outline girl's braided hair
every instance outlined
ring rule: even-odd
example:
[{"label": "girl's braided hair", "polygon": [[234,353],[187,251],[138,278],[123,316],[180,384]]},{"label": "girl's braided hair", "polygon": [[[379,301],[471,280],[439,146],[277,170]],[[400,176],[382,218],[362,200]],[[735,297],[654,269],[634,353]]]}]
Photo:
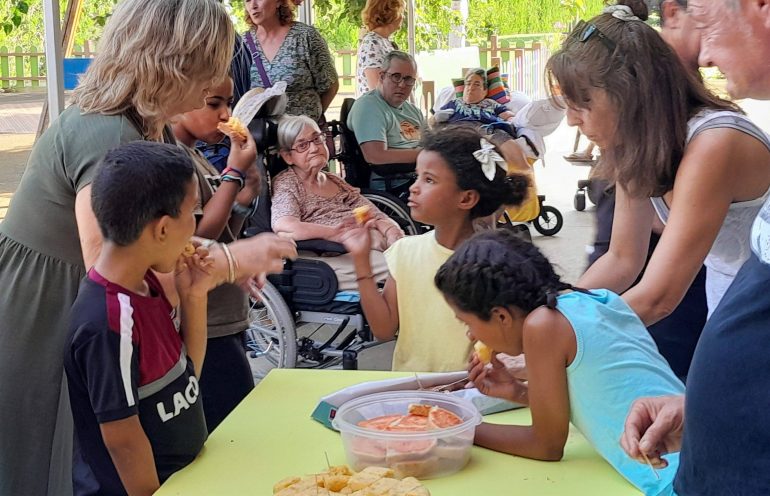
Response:
[{"label": "girl's braided hair", "polygon": [[503,205],[518,206],[526,199],[530,181],[526,175],[515,173],[507,175],[503,168],[497,167],[495,177],[491,181],[487,179],[482,170],[481,164],[472,154],[481,148],[480,141],[484,135],[472,126],[457,124],[442,126],[438,129],[426,131],[421,141],[422,150],[438,153],[444,161],[455,174],[458,186],[462,190],[476,190],[479,194],[479,202],[470,210],[470,218],[473,219],[490,215]]},{"label": "girl's braided hair", "polygon": [[439,269],[434,280],[437,287],[453,304],[463,311],[471,313],[484,320],[490,320],[492,309],[496,307],[516,307],[527,313],[543,305],[555,309],[557,292],[566,289],[575,289],[569,284],[562,282],[545,256],[532,244],[521,240],[507,229],[480,232],[462,244]]}]

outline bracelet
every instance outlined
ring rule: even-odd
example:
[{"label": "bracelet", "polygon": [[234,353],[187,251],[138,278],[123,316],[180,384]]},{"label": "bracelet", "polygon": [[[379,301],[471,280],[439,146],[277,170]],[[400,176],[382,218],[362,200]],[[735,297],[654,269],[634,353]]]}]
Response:
[{"label": "bracelet", "polygon": [[228,277],[227,282],[231,284],[235,282],[236,278],[236,273],[237,263],[229,248],[226,243],[219,243],[224,253],[228,263]]},{"label": "bracelet", "polygon": [[356,278],[356,282],[359,282],[366,279],[372,279],[374,278],[374,274],[371,273],[367,274],[367,275],[359,277]]},{"label": "bracelet", "polygon": [[237,182],[239,185],[239,190],[242,190],[245,186],[245,180],[241,177],[239,177],[234,175],[226,174],[225,174],[220,176],[221,183],[222,182]]},{"label": "bracelet", "polygon": [[241,171],[237,169],[231,167],[227,167],[222,171],[221,175],[232,175],[232,172],[233,173],[241,178],[245,180],[246,175]]}]

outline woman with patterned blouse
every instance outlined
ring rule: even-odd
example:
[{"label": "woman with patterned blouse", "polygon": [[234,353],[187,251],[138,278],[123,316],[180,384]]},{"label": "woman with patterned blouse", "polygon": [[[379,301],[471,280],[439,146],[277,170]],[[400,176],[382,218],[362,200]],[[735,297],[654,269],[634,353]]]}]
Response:
[{"label": "woman with patterned blouse", "polygon": [[382,65],[387,54],[397,48],[396,44],[389,39],[392,34],[400,29],[403,19],[405,4],[404,0],[368,0],[362,14],[362,20],[368,31],[360,40],[357,55],[357,74],[356,97],[360,96],[376,87],[379,80]]},{"label": "woman with patterned blouse", "polygon": [[244,35],[244,40],[253,58],[251,73],[252,88],[257,87],[268,88],[278,81],[285,81],[287,85],[288,106],[286,112],[290,114],[310,116],[313,120],[319,121],[339,89],[338,78],[333,59],[325,41],[316,29],[303,23],[293,20],[295,4],[293,0],[245,0],[246,20],[251,29]]}]

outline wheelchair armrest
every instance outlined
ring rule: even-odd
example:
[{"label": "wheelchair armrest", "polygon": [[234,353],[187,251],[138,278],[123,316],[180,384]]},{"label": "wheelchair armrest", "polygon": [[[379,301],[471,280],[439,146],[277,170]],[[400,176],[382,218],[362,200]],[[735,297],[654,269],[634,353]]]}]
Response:
[{"label": "wheelchair armrest", "polygon": [[391,164],[368,164],[372,171],[383,177],[408,174],[415,172],[416,167],[416,163],[395,163]]},{"label": "wheelchair armrest", "polygon": [[297,250],[311,251],[319,255],[326,253],[335,253],[344,254],[348,252],[342,244],[322,239],[309,239],[305,240],[297,241]]}]

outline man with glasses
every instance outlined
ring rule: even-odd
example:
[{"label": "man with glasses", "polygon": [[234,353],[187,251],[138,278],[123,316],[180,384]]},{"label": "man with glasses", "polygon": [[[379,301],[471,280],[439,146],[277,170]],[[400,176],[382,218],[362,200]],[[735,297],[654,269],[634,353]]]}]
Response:
[{"label": "man with glasses", "polygon": [[377,88],[358,98],[351,109],[347,122],[348,127],[354,132],[366,161],[371,164],[415,163],[419,150],[418,145],[422,131],[426,126],[425,119],[420,110],[408,101],[416,81],[417,69],[415,60],[409,54],[399,51],[392,51],[385,58]]},{"label": "man with glasses", "polygon": [[[767,294],[770,283],[770,199],[764,205],[755,219],[750,236],[752,253],[735,278],[703,330],[688,376],[686,396],[672,396],[640,399],[632,406],[621,443],[629,454],[642,462],[646,456],[658,464],[660,455],[681,449],[679,468],[674,487],[679,495],[770,494],[770,315],[770,298]],[[727,90],[733,98],[770,99],[770,12],[766,0],[688,0],[688,12],[702,36],[699,61],[702,66],[718,66],[728,80]]]}]

